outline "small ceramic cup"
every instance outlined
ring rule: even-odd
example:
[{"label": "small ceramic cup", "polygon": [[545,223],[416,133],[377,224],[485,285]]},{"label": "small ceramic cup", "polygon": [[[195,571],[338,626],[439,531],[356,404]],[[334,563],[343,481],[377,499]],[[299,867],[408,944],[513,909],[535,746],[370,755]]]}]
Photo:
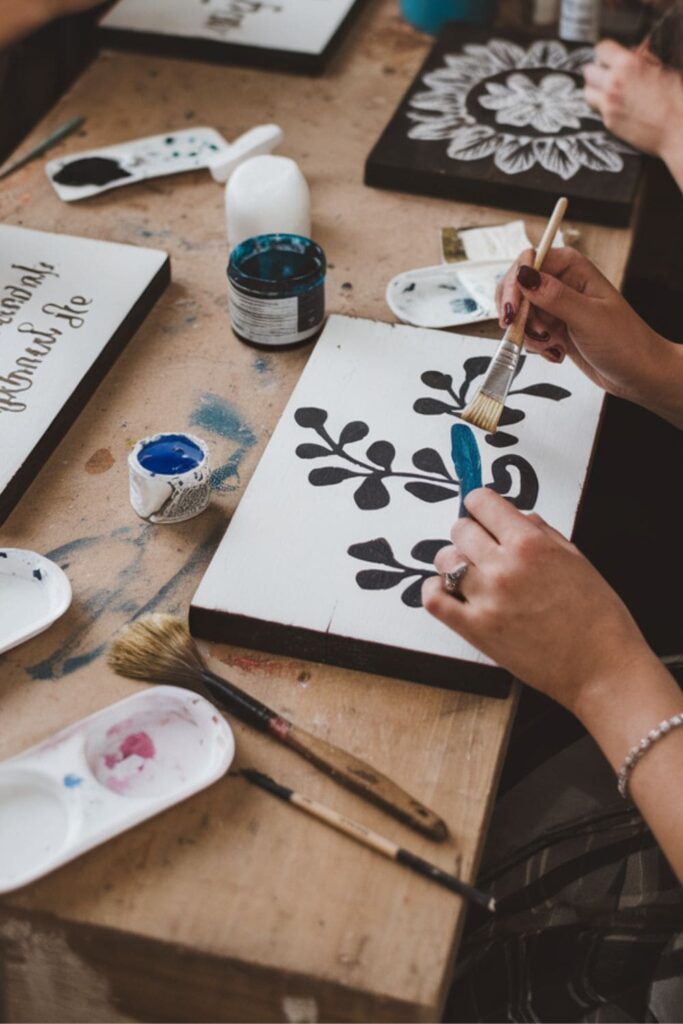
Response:
[{"label": "small ceramic cup", "polygon": [[139,440],[128,457],[131,506],[140,517],[152,523],[174,523],[184,521],[200,514],[209,504],[211,488],[207,444],[202,440],[189,434],[164,432]]}]

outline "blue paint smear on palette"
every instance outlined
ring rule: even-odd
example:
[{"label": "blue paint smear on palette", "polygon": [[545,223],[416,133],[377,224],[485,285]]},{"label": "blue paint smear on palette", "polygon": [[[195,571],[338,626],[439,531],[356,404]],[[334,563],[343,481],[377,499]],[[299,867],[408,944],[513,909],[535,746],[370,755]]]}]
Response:
[{"label": "blue paint smear on palette", "polygon": [[64,776],[63,783],[66,788],[72,789],[77,787],[83,783],[83,779],[75,774],[68,774]]},{"label": "blue paint smear on palette", "polygon": [[460,483],[460,498],[459,519],[469,516],[464,504],[465,498],[471,491],[482,487],[482,471],[480,454],[474,433],[470,427],[463,423],[453,424],[451,431],[451,454],[456,474]]},{"label": "blue paint smear on palette", "polygon": [[451,300],[450,306],[456,314],[468,314],[476,312],[480,309],[479,304],[473,299],[469,297]]},{"label": "blue paint smear on palette", "polygon": [[228,460],[211,473],[211,482],[213,489],[222,492],[235,491],[239,485],[239,467],[244,457],[257,442],[256,436],[237,410],[226,399],[211,393],[206,393],[201,396],[200,405],[195,409],[190,418],[190,424],[234,443],[237,447]]}]

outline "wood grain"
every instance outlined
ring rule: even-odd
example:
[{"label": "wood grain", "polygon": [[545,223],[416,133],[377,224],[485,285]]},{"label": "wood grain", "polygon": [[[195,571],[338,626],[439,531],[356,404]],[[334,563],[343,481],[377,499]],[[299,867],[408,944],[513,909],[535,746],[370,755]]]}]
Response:
[{"label": "wood grain", "polygon": [[[461,902],[311,821],[292,821],[292,810],[230,777],[194,798],[0,903],[5,1013],[10,1020],[436,1020],[440,1013],[463,920]],[[183,613],[308,356],[308,349],[269,355],[235,342],[227,320],[223,191],[203,172],[152,182],[68,207],[57,199],[37,162],[8,179],[0,193],[0,215],[6,222],[163,248],[172,253],[173,283],[2,528],[2,543],[53,552],[71,578],[76,600],[55,628],[4,656],[0,702],[0,757],[8,757],[76,719],[139,688],[108,671],[101,653],[112,634],[142,608]],[[298,159],[312,187],[315,233],[330,260],[327,293],[328,310],[389,319],[383,298],[386,281],[400,270],[436,262],[440,227],[498,223],[515,213],[372,190],[361,185],[363,161],[425,55],[429,42],[400,21],[394,0],[374,0],[363,10],[327,75],[316,84],[303,78],[159,59],[103,54],[25,143],[28,148],[69,116],[87,114],[87,138],[63,144],[53,156],[193,124],[212,124],[232,139],[256,123],[275,121],[286,131],[284,153]],[[451,870],[459,856],[462,878],[474,879],[515,700],[486,700],[219,645],[211,650],[234,679],[303,726],[370,760],[447,818],[454,840],[438,847],[365,807],[295,755],[236,723],[237,765],[253,765],[353,816]],[[131,442],[158,429],[188,425],[201,434],[199,420],[216,428],[209,436],[223,486],[203,517],[172,527],[151,527],[138,521],[127,502],[126,456]],[[629,253],[630,231],[585,227],[580,244],[617,284]],[[104,449],[114,460],[107,472],[88,474],[86,463]],[[497,325],[487,324],[468,333],[499,337]],[[540,238],[541,218],[527,218],[532,240]]]}]

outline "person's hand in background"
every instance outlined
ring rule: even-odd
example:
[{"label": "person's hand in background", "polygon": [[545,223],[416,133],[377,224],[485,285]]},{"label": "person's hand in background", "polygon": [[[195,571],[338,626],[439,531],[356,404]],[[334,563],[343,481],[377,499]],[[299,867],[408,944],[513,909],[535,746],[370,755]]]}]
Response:
[{"label": "person's hand in background", "polygon": [[103,0],[0,0],[0,49],[7,47],[56,18],[79,13],[100,5]]},{"label": "person's hand in background", "polygon": [[668,341],[647,325],[590,260],[571,248],[552,248],[547,255],[541,273],[532,269],[533,251],[529,250],[522,254],[498,286],[497,299],[501,328],[511,322],[524,296],[530,300],[531,308],[526,327],[525,346],[553,362],[560,362],[567,354],[590,379],[611,394],[640,404],[683,427],[683,348]]},{"label": "person's hand in background", "polygon": [[587,103],[599,112],[606,126],[612,133],[632,146],[659,157],[666,163],[679,185],[683,189],[683,77],[678,70],[666,67],[647,49],[630,50],[611,40],[605,40],[595,47],[595,61],[584,66],[585,96]]}]

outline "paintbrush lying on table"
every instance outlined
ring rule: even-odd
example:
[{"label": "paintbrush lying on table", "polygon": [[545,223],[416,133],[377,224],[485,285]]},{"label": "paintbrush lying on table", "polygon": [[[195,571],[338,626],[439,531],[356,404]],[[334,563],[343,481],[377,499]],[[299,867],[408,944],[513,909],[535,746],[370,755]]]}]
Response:
[{"label": "paintbrush lying on table", "polygon": [[109,665],[120,675],[147,681],[190,688],[201,693],[246,723],[272,736],[306,758],[341,784],[354,791],[402,822],[435,840],[442,841],[449,835],[445,822],[395,783],[366,762],[302,729],[236,686],[209,670],[185,624],[175,616],[156,614],[141,619],[125,627],[112,643],[108,656]]},{"label": "paintbrush lying on table", "polygon": [[[523,347],[526,322],[529,314],[530,302],[524,297],[513,321],[506,330],[499,347],[492,360],[482,384],[474,397],[461,414],[462,419],[490,433],[496,432],[510,386],[515,375]],[[537,249],[533,265],[539,271],[567,209],[568,201],[563,197],[558,200]]]},{"label": "paintbrush lying on table", "polygon": [[248,781],[282,800],[291,804],[388,858],[404,865],[425,877],[478,904],[491,912],[495,912],[495,900],[490,894],[484,893],[376,832],[336,811],[306,796],[276,782],[268,776],[254,769],[246,768],[240,772]]}]

